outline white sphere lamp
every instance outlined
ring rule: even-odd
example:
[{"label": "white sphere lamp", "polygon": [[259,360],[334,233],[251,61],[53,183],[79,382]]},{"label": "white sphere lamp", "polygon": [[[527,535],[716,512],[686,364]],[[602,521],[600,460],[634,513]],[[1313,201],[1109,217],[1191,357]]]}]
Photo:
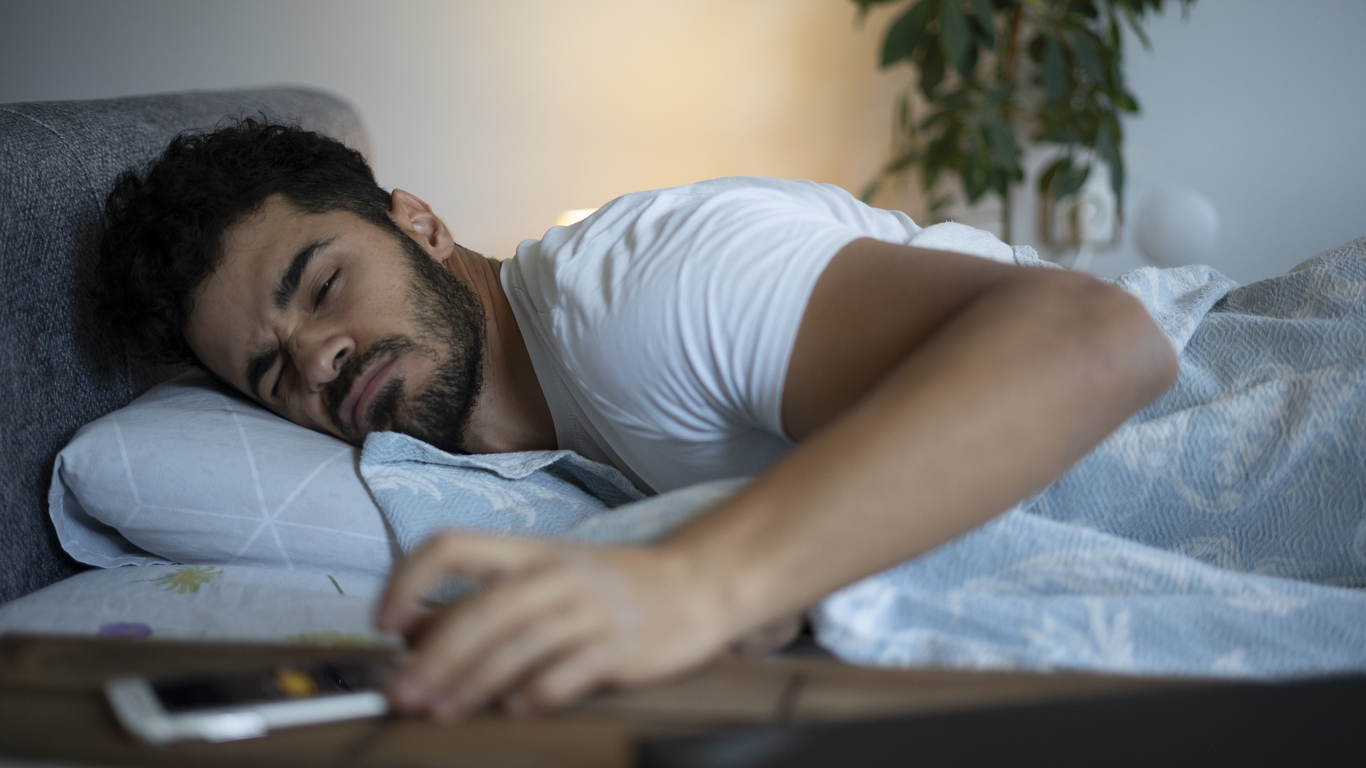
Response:
[{"label": "white sphere lamp", "polygon": [[1220,235],[1220,224],[1217,210],[1208,197],[1190,188],[1170,188],[1154,192],[1145,202],[1136,221],[1135,238],[1138,249],[1149,260],[1165,266],[1178,266],[1206,261],[1215,253]]}]

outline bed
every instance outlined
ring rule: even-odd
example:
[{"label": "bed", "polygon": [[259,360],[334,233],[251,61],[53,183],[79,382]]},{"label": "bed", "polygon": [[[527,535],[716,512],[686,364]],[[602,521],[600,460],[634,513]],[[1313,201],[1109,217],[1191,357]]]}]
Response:
[{"label": "bed", "polygon": [[[294,89],[0,106],[4,140],[3,212],[6,427],[3,528],[0,629],[235,639],[362,638],[368,604],[396,559],[442,526],[620,544],[654,537],[740,487],[734,483],[644,501],[616,470],[552,452],[536,459],[449,456],[396,435],[373,435],[365,450],[287,423],[199,374],[137,365],[109,345],[86,303],[102,198],[120,169],[145,163],[178,131],[257,113],[310,126],[366,151],[366,136],[355,111],[334,96]],[[1366,646],[1363,496],[1358,425],[1366,416],[1366,375],[1353,334],[1365,332],[1366,238],[1320,254],[1284,277],[1240,287],[1206,267],[1135,271],[1116,281],[1144,302],[1183,359],[1179,382],[1046,491],[985,527],[930,554],[842,590],[811,612],[820,642],[846,660],[862,664],[1264,677],[1361,668]],[[131,610],[129,594],[174,590],[184,607],[230,602],[182,621],[152,610],[175,604],[147,599],[144,613]],[[347,608],[347,618],[327,627],[298,606],[306,594]],[[269,591],[250,589],[273,573],[289,598],[274,608]],[[1045,268],[1026,247],[1014,249],[1017,263]],[[209,620],[228,609],[239,613],[236,623]]]}]

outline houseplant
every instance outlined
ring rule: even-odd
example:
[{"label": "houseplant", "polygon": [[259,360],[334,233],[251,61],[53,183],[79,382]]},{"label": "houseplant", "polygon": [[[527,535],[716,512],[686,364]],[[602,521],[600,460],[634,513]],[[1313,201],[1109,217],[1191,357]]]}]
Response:
[{"label": "houseplant", "polygon": [[[1162,11],[1164,0],[910,0],[885,32],[880,62],[884,69],[906,61],[916,69],[918,82],[900,95],[897,110],[894,154],[862,194],[869,201],[886,182],[916,171],[929,202],[931,218],[952,200],[954,193],[943,188],[957,186],[970,205],[990,193],[1002,200],[1002,238],[1010,242],[1012,233],[1010,197],[1014,188],[1025,179],[1021,160],[1026,142],[1056,145],[1058,156],[1042,170],[1037,181],[1041,195],[1057,200],[1073,194],[1083,185],[1095,161],[1107,163],[1115,196],[1121,201],[1124,178],[1121,114],[1138,112],[1138,101],[1125,87],[1122,69],[1122,27],[1127,25],[1146,46],[1143,24],[1148,14]],[[862,17],[870,7],[904,0],[855,0]],[[1185,13],[1194,0],[1177,0]]]}]

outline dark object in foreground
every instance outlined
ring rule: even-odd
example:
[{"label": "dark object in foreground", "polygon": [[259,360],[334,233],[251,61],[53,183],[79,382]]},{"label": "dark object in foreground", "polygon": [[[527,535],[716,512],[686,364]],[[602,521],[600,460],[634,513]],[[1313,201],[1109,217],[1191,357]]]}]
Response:
[{"label": "dark object in foreground", "polygon": [[848,723],[743,730],[716,735],[652,738],[640,742],[639,761],[646,768],[796,768],[808,766],[1030,766],[1202,766],[1359,766],[1366,763],[1366,676],[1277,684],[1252,684],[1101,700],[1080,701]]}]

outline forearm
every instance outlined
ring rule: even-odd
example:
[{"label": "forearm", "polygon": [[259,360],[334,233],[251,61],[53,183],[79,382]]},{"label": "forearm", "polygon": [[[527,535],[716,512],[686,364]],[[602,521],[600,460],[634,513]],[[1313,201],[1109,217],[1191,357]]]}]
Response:
[{"label": "forearm", "polygon": [[1041,275],[993,289],[962,309],[835,422],[815,434],[736,498],[681,530],[660,546],[712,587],[727,633],[740,634],[783,614],[803,609],[835,589],[926,551],[980,525],[1061,475],[1119,424],[1165,389],[1176,371],[1171,348],[1135,301],[1115,289],[1068,275]]}]

